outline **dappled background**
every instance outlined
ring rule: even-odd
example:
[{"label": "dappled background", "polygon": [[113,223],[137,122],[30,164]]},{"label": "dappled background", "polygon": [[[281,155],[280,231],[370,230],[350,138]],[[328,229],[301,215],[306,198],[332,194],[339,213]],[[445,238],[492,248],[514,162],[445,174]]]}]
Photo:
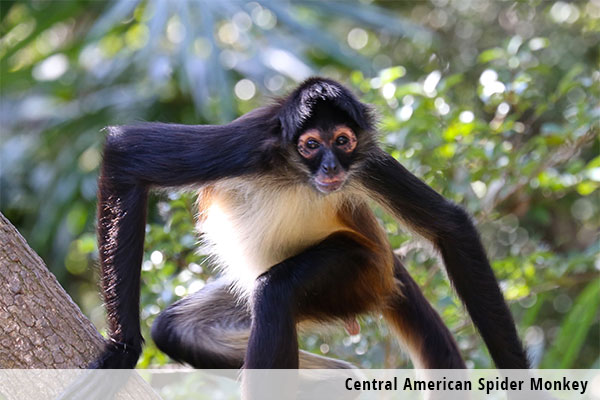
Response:
[{"label": "dappled background", "polygon": [[[97,251],[94,231],[96,182],[105,125],[152,121],[198,124],[226,122],[286,92],[303,79],[316,74],[337,79],[353,88],[362,100],[374,104],[380,115],[381,140],[387,150],[410,170],[440,192],[468,209],[473,214],[534,366],[560,368],[600,368],[599,196],[600,176],[599,128],[600,108],[600,0],[565,3],[560,1],[499,2],[482,0],[388,1],[221,1],[199,0],[163,1],[0,1],[1,5],[0,84],[2,99],[0,114],[0,209],[17,227],[99,329],[106,326],[97,284]],[[193,229],[194,197],[188,192],[159,193],[151,198],[142,279],[142,325],[148,342],[139,367],[158,366],[171,362],[152,344],[147,331],[159,311],[179,298],[202,288],[214,271],[195,250],[197,239]],[[392,219],[377,210],[393,245],[405,257],[406,265],[453,332],[470,367],[491,367],[491,360],[447,280],[439,259],[423,242],[415,241]],[[341,357],[366,368],[411,366],[378,316],[361,319],[362,334],[349,337],[341,327],[328,336],[304,335],[302,346],[317,353]]]}]

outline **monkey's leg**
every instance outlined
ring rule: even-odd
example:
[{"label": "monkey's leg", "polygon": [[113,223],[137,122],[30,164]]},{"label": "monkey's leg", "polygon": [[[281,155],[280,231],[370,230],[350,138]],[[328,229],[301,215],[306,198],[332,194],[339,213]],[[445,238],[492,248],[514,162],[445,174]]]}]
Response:
[{"label": "monkey's leg", "polygon": [[246,355],[245,368],[299,368],[296,323],[304,319],[311,319],[321,321],[338,318],[347,318],[372,310],[382,303],[382,296],[386,296],[385,288],[385,279],[391,283],[391,269],[385,277],[378,262],[380,256],[362,244],[356,235],[348,233],[337,233],[331,235],[320,243],[274,266],[258,278],[251,301],[252,321],[248,349]]},{"label": "monkey's leg", "polygon": [[[177,361],[185,362],[196,368],[217,369],[223,368],[238,369],[243,365],[250,332],[250,313],[246,301],[235,296],[230,290],[228,282],[222,278],[208,284],[201,290],[171,305],[158,316],[152,327],[152,336],[158,348]],[[308,352],[300,351],[300,368],[330,369],[353,368],[352,364],[342,361],[316,355]]]},{"label": "monkey's leg", "polygon": [[396,255],[394,261],[394,275],[400,290],[392,297],[383,311],[384,316],[394,330],[401,338],[403,343],[407,348],[411,358],[416,368],[440,369],[466,368],[455,341],[440,317],[423,295],[419,288],[401,263]]},{"label": "monkey's leg", "polygon": [[223,279],[219,279],[208,284],[200,290],[174,303],[161,313],[154,322],[152,328],[152,337],[159,349],[177,361],[185,362],[196,368],[240,368],[243,363],[243,351],[246,346],[250,321],[247,306],[238,300],[229,290],[229,283]]}]

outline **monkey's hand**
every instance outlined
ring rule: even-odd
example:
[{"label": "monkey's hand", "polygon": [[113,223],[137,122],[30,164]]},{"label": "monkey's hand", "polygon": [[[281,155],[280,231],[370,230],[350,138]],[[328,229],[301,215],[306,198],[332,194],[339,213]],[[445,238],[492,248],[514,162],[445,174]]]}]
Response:
[{"label": "monkey's hand", "polygon": [[106,342],[106,345],[102,354],[87,367],[90,369],[133,369],[137,363],[138,360],[141,353],[141,347],[130,345],[123,343],[110,340]]}]

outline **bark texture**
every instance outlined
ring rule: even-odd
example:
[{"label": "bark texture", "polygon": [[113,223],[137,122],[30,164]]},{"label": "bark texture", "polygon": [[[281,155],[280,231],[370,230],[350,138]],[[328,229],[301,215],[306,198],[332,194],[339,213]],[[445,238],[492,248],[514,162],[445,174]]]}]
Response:
[{"label": "bark texture", "polygon": [[100,352],[103,342],[102,337],[48,270],[41,258],[29,247],[25,240],[6,218],[0,212],[0,368],[83,368]]},{"label": "bark texture", "polygon": [[[25,240],[10,222],[0,212],[0,399],[23,399],[54,398],[69,389],[77,393],[68,398],[102,399],[115,394],[117,399],[155,399],[159,398],[145,381],[134,370],[117,375],[104,375],[99,371],[93,374],[53,371],[38,369],[62,369],[85,368],[100,352],[103,346],[102,337],[48,270],[43,261],[28,245]],[[20,372],[14,369],[34,369],[38,371]]]}]

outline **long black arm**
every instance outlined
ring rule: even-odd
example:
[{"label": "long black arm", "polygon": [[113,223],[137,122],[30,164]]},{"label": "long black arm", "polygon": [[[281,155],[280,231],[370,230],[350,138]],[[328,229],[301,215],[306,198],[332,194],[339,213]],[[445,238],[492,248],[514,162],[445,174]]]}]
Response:
[{"label": "long black arm", "polygon": [[103,291],[108,317],[109,340],[105,352],[90,366],[98,368],[134,368],[141,351],[142,340],[139,323],[139,302],[140,266],[142,261],[145,227],[147,194],[150,187],[172,187],[207,183],[213,180],[259,172],[267,168],[276,149],[277,132],[273,132],[274,125],[265,110],[258,110],[229,124],[221,126],[195,126],[164,124],[145,124],[134,126],[110,127],[105,146],[98,195],[98,237]]},{"label": "long black arm", "polygon": [[468,214],[460,207],[447,200],[407,170],[392,157],[382,150],[378,150],[378,154],[366,161],[360,179],[372,198],[379,202],[397,218],[431,241],[441,253],[450,279],[481,334],[497,367],[502,369],[513,368],[528,368],[528,361],[516,331],[515,324],[501,292],[482,245],[477,231]]}]

